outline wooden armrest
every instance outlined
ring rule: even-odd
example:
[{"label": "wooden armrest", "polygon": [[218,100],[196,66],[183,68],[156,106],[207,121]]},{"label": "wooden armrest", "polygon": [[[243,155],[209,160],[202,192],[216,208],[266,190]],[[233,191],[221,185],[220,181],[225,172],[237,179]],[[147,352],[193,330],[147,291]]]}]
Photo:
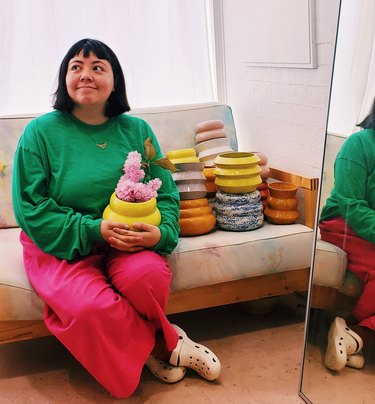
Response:
[{"label": "wooden armrest", "polygon": [[319,183],[319,179],[317,178],[304,177],[304,176],[282,170],[276,168],[270,167],[270,178],[280,181],[292,183],[299,187],[299,188],[303,190],[304,203],[305,213],[304,224],[313,229],[315,225],[316,215],[317,203]]}]

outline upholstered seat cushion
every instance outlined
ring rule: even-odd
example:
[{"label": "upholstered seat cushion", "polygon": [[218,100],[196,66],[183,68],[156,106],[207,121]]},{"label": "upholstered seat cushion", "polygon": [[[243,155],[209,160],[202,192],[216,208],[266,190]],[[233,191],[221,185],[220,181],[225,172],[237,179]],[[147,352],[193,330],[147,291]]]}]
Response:
[{"label": "upholstered seat cushion", "polygon": [[[253,231],[243,232],[231,232],[216,230],[207,235],[181,238],[175,251],[168,258],[169,265],[173,275],[171,290],[175,291],[261,275],[310,267],[311,252],[313,241],[313,230],[306,226],[300,224],[286,225],[274,225],[265,223],[262,227]],[[43,315],[43,304],[32,288],[25,274],[22,259],[22,247],[18,241],[20,229],[16,228],[0,229],[0,315],[2,320],[22,320],[41,319]]]},{"label": "upholstered seat cushion", "polygon": [[316,285],[334,288],[338,290],[342,294],[353,297],[357,297],[361,294],[363,286],[361,282],[354,274],[347,270],[347,257],[346,252],[334,245],[324,241],[317,239],[315,256],[314,260],[313,283]]}]

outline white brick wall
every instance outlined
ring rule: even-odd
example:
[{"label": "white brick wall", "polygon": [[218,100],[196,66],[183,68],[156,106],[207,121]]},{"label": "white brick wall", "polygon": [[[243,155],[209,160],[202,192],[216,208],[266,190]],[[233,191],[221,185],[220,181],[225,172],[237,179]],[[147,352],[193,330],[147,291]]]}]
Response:
[{"label": "white brick wall", "polygon": [[308,176],[320,176],[323,152],[334,48],[334,43],[336,34],[339,0],[315,0],[316,14],[317,69],[299,69],[264,67],[248,67],[243,62],[244,49],[246,42],[245,32],[246,16],[244,16],[242,3],[247,0],[223,0],[227,94],[227,103],[232,107],[236,125],[240,150],[261,151],[267,155],[272,166],[289,170]]}]

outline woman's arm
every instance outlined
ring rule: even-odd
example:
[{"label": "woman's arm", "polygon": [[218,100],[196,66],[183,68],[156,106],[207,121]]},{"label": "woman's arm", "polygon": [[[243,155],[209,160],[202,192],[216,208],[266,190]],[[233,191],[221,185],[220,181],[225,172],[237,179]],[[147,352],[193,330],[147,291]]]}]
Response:
[{"label": "woman's arm", "polygon": [[100,230],[101,219],[95,219],[88,215],[83,215],[66,206],[59,206],[54,199],[49,196],[48,187],[50,177],[47,157],[39,145],[34,132],[32,124],[26,130],[26,139],[21,139],[15,154],[13,172],[12,197],[15,216],[18,224],[40,249],[61,259],[73,259],[79,256],[88,255],[91,251],[93,244],[102,241]]},{"label": "woman's arm", "polygon": [[338,206],[341,215],[352,229],[361,237],[375,244],[375,210],[369,205],[368,196],[368,177],[371,170],[366,166],[369,164],[368,151],[361,142],[360,137],[349,137],[340,151],[335,162],[334,174],[335,180],[334,188]]}]

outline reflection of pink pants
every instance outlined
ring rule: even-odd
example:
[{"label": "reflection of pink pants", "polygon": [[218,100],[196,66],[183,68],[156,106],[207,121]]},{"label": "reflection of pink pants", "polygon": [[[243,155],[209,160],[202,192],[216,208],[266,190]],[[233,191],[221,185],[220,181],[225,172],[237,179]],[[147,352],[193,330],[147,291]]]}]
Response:
[{"label": "reflection of pink pants", "polygon": [[358,320],[360,325],[375,330],[375,244],[361,238],[352,230],[348,226],[342,218],[337,218],[327,221],[325,221],[319,225],[321,235],[321,239],[337,246],[344,250],[347,254],[348,262],[347,269],[354,273],[363,283],[364,289],[362,294],[352,312],[353,316]]},{"label": "reflection of pink pants", "polygon": [[20,239],[24,249],[24,262],[27,274],[33,287],[45,303],[45,322],[48,328],[71,352],[84,367],[112,394],[118,398],[130,396],[138,386],[142,369],[155,344],[155,332],[158,328],[163,330],[168,350],[173,350],[177,344],[178,336],[164,314],[168,300],[171,274],[164,258],[151,251],[143,251],[135,253],[122,253],[114,249],[96,248],[92,255],[72,261],[62,260],[41,251],[22,231]]}]

